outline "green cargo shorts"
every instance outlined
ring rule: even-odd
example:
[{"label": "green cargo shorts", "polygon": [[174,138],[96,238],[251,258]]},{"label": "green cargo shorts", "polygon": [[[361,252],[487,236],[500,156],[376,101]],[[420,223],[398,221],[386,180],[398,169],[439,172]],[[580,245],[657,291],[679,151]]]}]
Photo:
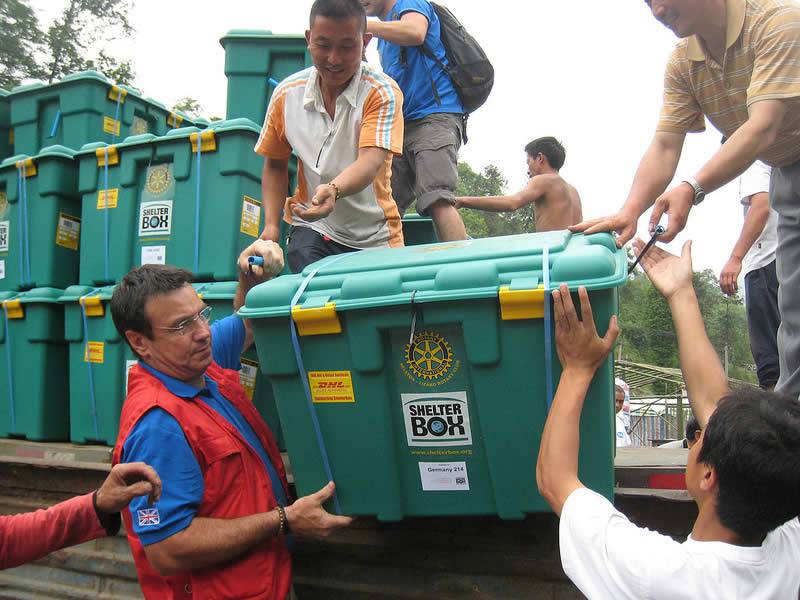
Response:
[{"label": "green cargo shorts", "polygon": [[462,139],[462,115],[453,113],[435,113],[420,119],[405,122],[403,155],[393,157],[391,182],[393,196],[401,215],[416,199],[416,209],[419,214],[427,214],[428,209],[437,201],[442,200],[455,204],[455,190],[458,179],[457,159]]}]

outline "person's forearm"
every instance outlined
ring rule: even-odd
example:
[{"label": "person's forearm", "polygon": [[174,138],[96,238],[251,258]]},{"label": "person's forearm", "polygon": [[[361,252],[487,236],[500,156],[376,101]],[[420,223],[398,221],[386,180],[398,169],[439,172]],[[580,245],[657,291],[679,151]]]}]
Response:
[{"label": "person's forearm", "polygon": [[668,301],[677,335],[679,350],[679,358],[688,397],[694,414],[701,426],[705,426],[719,399],[729,391],[727,380],[718,356],[707,335],[697,298],[693,288],[687,287],[673,294]]},{"label": "person's forearm", "polygon": [[754,195],[751,199],[751,204],[745,218],[741,233],[730,255],[738,260],[742,260],[763,231],[769,216],[769,202],[767,193],[760,193]]},{"label": "person's forearm", "polygon": [[172,575],[205,568],[231,561],[239,557],[260,543],[278,534],[280,521],[276,510],[234,519],[195,518],[188,528],[156,544],[144,547],[149,561],[163,575]]},{"label": "person's forearm", "polygon": [[56,550],[105,536],[106,532],[100,523],[93,505],[92,494],[86,494],[55,505],[45,510],[6,516],[0,516],[0,569],[10,568],[37,560]]},{"label": "person's forearm", "polygon": [[579,430],[581,413],[589,386],[595,371],[566,368],[562,373],[554,399],[543,430],[537,464],[537,482],[540,492],[558,514],[570,493],[580,486],[578,475]]},{"label": "person's forearm", "polygon": [[377,37],[397,45],[404,46],[421,46],[424,42],[428,30],[421,31],[421,28],[412,22],[401,20],[395,21],[368,21],[368,25],[367,30]]},{"label": "person's forearm", "polygon": [[363,190],[368,186],[372,184],[379,170],[383,165],[386,159],[386,155],[388,151],[376,148],[369,148],[360,150],[359,158],[330,181],[338,188],[340,197],[345,197],[359,192]]},{"label": "person's forearm", "polygon": [[266,160],[262,174],[262,194],[265,219],[265,228],[261,237],[279,243],[280,229],[289,184],[288,161],[272,161]]},{"label": "person's forearm", "polygon": [[519,199],[519,194],[514,195],[496,196],[460,197],[456,198],[457,206],[495,212],[504,212],[516,210],[524,205]]},{"label": "person's forearm", "polygon": [[683,136],[678,136],[677,140],[666,140],[664,134],[657,133],[641,160],[623,209],[639,216],[645,212],[666,189],[675,174],[680,157],[683,140]]}]

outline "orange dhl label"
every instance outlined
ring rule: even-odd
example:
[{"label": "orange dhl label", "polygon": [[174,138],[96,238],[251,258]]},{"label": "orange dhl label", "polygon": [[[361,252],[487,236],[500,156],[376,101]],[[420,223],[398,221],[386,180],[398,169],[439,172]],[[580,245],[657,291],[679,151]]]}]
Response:
[{"label": "orange dhl label", "polygon": [[350,371],[308,371],[308,377],[313,403],[354,403],[355,401],[351,373]]}]

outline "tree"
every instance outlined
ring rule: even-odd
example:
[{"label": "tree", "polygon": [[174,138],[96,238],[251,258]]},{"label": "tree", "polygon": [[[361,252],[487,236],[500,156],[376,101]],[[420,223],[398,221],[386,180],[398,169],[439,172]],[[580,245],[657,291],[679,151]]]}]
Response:
[{"label": "tree", "polygon": [[193,118],[196,118],[200,116],[203,108],[199,101],[191,97],[186,96],[178,100],[173,107],[173,111],[179,111],[184,113]]},{"label": "tree", "polygon": [[38,18],[27,2],[19,0],[0,0],[0,59],[0,87],[9,89],[17,85],[24,79],[42,77],[43,72],[37,61],[37,56],[41,51],[41,40],[43,36],[39,26]]},{"label": "tree", "polygon": [[[509,213],[498,213],[468,209],[459,209],[468,233],[471,237],[489,237],[535,231],[532,205]],[[456,190],[456,196],[486,196],[503,195],[508,182],[498,167],[492,164],[488,165],[479,173],[475,172],[469,164],[461,161],[458,165],[459,179]]]}]

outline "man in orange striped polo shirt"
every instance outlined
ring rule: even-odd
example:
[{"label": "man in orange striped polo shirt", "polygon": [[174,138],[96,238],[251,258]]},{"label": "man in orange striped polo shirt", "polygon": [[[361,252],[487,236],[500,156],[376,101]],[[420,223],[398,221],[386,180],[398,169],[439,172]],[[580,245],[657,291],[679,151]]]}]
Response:
[{"label": "man in orange striped polo shirt", "polygon": [[[296,273],[323,257],[357,250],[403,246],[402,226],[390,185],[392,155],[402,153],[403,139],[402,94],[394,81],[362,61],[363,52],[371,37],[366,31],[366,15],[359,0],[316,0],[311,9],[309,30],[305,33],[314,66],[288,77],[274,91],[255,151],[265,157],[262,184],[266,223],[261,238],[278,242],[281,218],[292,225],[287,257],[290,269]],[[287,200],[285,194],[288,184],[288,161],[293,151],[298,159],[298,185],[295,195]]]},{"label": "man in orange striped polo shirt", "polygon": [[[800,268],[800,132],[800,5],[792,0],[645,0],[654,17],[681,38],[668,63],[665,75],[663,108],[655,136],[642,159],[625,204],[616,215],[579,224],[571,230],[590,232],[617,230],[620,247],[634,236],[639,216],[654,203],[650,224],[651,232],[665,212],[668,216],[668,230],[659,240],[669,242],[684,228],[690,209],[710,193],[742,174],[757,158],[773,167],[769,196],[779,216],[777,259],[781,321],[778,337],[780,376],[776,390],[796,396],[800,395]],[[665,192],[676,171],[686,133],[704,130],[704,116],[729,139],[699,171]]]}]

